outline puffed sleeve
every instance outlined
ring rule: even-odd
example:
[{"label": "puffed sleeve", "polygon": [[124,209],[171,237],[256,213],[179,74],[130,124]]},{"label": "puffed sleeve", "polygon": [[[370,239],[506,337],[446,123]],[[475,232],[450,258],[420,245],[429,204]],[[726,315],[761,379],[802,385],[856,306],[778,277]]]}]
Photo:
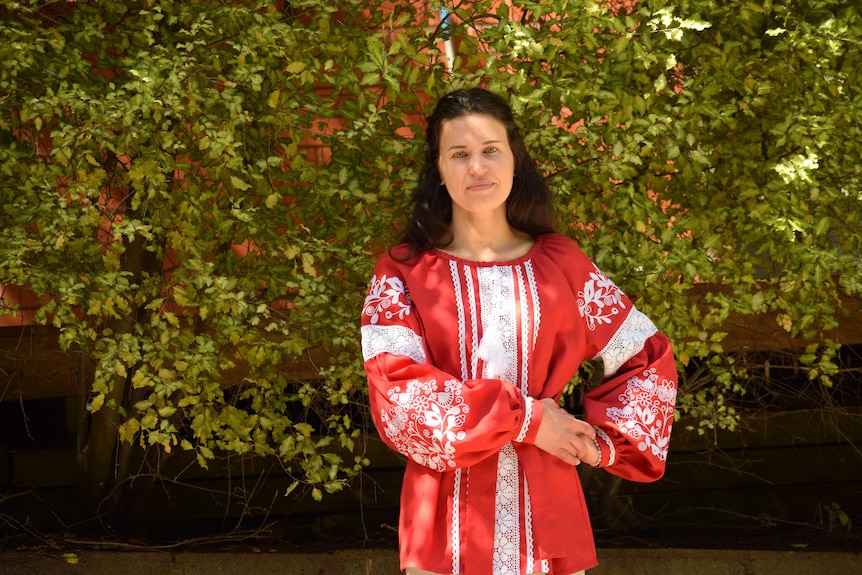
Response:
[{"label": "puffed sleeve", "polygon": [[664,473],[674,415],[678,377],[670,340],[659,332],[651,320],[636,308],[628,297],[577,248],[579,264],[570,266],[570,280],[576,293],[579,312],[594,360],[601,360],[604,368],[604,379],[598,387],[584,395],[584,407],[587,421],[593,425],[601,451],[599,466],[616,475],[632,481],[648,482],[658,480]]},{"label": "puffed sleeve", "polygon": [[599,466],[606,467],[607,471],[632,481],[648,482],[657,480],[664,474],[674,415],[674,407],[677,390],[677,373],[670,343],[664,334],[655,333],[643,343],[643,348],[627,361],[612,375],[606,378],[601,385],[587,394],[584,399],[586,418],[596,429],[596,436],[602,449],[602,455]]},{"label": "puffed sleeve", "polygon": [[[377,262],[363,307],[361,329],[364,366],[368,380],[370,407],[374,422],[381,437],[389,446],[418,464],[440,472],[472,465],[496,453],[509,441],[533,442],[542,416],[542,404],[528,397],[522,397],[514,385],[501,379],[462,379],[429,364],[424,332],[407,285],[409,266],[386,255]],[[438,337],[452,337],[443,332]]]}]

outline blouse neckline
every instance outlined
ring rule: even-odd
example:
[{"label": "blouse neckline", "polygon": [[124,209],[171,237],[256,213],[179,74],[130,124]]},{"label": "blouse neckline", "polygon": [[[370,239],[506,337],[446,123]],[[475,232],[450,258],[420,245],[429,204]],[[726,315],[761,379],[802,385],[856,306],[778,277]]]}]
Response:
[{"label": "blouse neckline", "polygon": [[475,267],[489,267],[505,265],[517,265],[532,258],[537,250],[544,241],[545,233],[535,237],[532,245],[526,253],[516,258],[507,260],[487,261],[477,261],[464,258],[450,254],[438,248],[433,248],[429,251],[441,259],[453,261]]}]

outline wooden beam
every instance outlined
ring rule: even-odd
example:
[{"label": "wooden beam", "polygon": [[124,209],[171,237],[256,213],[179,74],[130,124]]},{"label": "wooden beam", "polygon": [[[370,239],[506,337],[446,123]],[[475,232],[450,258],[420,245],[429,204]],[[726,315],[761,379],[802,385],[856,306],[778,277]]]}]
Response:
[{"label": "wooden beam", "polygon": [[[0,401],[16,401],[78,396],[77,381],[82,377],[78,372],[82,358],[61,350],[58,343],[58,333],[56,329],[40,326],[0,327]],[[85,377],[92,373],[92,366],[89,366],[89,372]]]},{"label": "wooden beam", "polygon": [[[784,329],[779,321],[777,311],[757,314],[731,313],[724,323],[712,331],[728,333],[722,344],[726,352],[745,351],[768,351],[800,349],[813,342],[800,337],[793,337]],[[848,296],[841,296],[837,327],[832,330],[824,331],[823,336],[845,345],[855,345],[862,344],[862,300]],[[726,287],[701,284],[691,290],[689,295],[693,301],[702,301],[707,293],[715,291],[727,291]]]}]

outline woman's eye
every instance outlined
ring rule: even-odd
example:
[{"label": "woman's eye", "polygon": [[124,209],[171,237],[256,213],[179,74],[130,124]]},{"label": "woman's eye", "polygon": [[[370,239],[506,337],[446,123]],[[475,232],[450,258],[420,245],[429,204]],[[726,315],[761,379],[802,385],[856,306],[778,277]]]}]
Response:
[{"label": "woman's eye", "polygon": [[464,152],[455,152],[453,155],[453,157],[458,159],[467,157],[467,154]]},{"label": "woman's eye", "polygon": [[494,146],[492,146],[486,149],[486,153],[496,153],[498,150],[498,148]]}]

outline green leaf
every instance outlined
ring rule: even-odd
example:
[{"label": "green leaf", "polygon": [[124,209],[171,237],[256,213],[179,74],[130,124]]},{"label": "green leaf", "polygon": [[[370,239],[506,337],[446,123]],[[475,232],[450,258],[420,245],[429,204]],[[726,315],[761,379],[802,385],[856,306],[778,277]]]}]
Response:
[{"label": "green leaf", "polygon": [[[24,3],[4,3],[5,64],[0,69],[0,96],[13,112],[0,118],[0,273],[3,317],[53,327],[61,348],[91,367],[88,393],[93,411],[91,438],[115,435],[136,446],[195,450],[200,466],[227,452],[260,456],[275,450],[297,482],[330,493],[360,471],[363,460],[323,454],[334,446],[348,450],[363,444],[349,434],[341,416],[368,401],[357,318],[377,255],[400,239],[424,159],[422,135],[433,101],[455,87],[489,85],[510,101],[529,150],[552,189],[560,225],[672,340],[681,372],[680,410],[705,422],[695,429],[733,428],[733,402],[753,380],[733,366],[734,324],[761,321],[759,314],[775,312],[777,329],[803,341],[824,342],[862,292],[858,142],[862,141],[862,102],[858,96],[861,27],[858,12],[841,3],[755,2],[643,3],[615,12],[602,3],[528,2],[517,11],[505,3],[461,3],[446,31],[427,27],[440,17],[434,4],[363,2],[361,19],[330,3],[311,0],[284,11],[238,3],[162,2],[129,10],[130,3]],[[824,386],[841,363],[817,347],[788,353]],[[112,449],[88,448],[98,486],[130,481],[110,474]],[[16,284],[32,289],[31,309],[7,299]],[[445,51],[443,32],[453,39],[454,66]]]},{"label": "green leaf", "polygon": [[250,184],[247,183],[241,179],[235,176],[230,176],[231,185],[235,188],[244,191],[251,188]]},{"label": "green leaf", "polygon": [[[272,108],[277,108],[279,99],[282,90],[273,90],[270,94],[267,100],[268,106]],[[243,189],[245,188],[240,188]]]}]

